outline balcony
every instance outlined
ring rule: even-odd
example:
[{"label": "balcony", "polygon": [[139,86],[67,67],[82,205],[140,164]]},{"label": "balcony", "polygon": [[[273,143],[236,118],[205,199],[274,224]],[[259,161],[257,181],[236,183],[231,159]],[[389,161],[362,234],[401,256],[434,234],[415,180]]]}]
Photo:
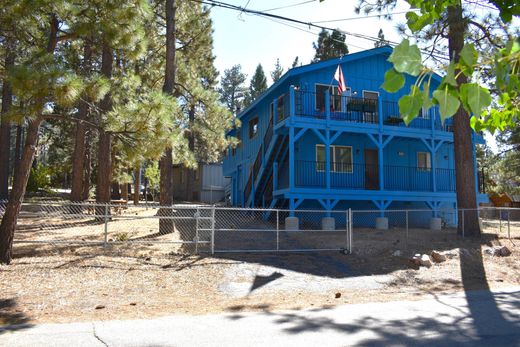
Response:
[{"label": "balcony", "polygon": [[[397,101],[392,101],[342,95],[328,95],[328,93],[321,95],[313,92],[298,90],[294,90],[294,93],[288,93],[284,94],[277,99],[277,121],[278,123],[290,116],[291,108],[292,103],[294,106],[294,116],[298,118],[307,118],[322,120],[327,120],[345,122],[378,125],[381,117],[383,126],[391,126],[406,127],[400,115]],[[417,129],[446,131],[453,132],[452,120],[450,118],[441,124],[438,107],[433,107],[428,110],[421,110],[418,116],[407,127]],[[325,112],[328,107],[329,112]]]},{"label": "balcony", "polygon": [[[330,164],[330,189],[346,189],[379,190],[379,170],[378,166],[374,166],[362,164],[333,163]],[[384,190],[396,191],[434,192],[432,169],[421,169],[413,167],[387,165],[383,167],[384,177]],[[325,168],[326,162],[306,161],[296,161],[295,166],[295,186],[301,188],[327,188],[327,181]],[[455,170],[451,169],[438,168],[435,170],[436,192],[455,192]]]}]

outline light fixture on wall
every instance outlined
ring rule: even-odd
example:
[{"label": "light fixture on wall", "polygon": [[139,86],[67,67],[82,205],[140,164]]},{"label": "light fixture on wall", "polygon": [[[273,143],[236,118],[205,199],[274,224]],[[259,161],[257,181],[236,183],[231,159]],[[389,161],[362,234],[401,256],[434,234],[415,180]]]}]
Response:
[{"label": "light fixture on wall", "polygon": [[398,151],[398,156],[403,157],[405,155],[404,152],[400,151]]}]

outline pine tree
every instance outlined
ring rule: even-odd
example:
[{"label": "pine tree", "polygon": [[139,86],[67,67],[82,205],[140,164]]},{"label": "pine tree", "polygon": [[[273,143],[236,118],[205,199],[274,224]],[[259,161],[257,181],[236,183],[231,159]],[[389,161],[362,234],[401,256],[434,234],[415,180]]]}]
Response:
[{"label": "pine tree", "polygon": [[299,57],[297,56],[296,56],[291,66],[291,68],[294,68],[302,65],[301,64],[299,61]]},{"label": "pine tree", "polygon": [[219,89],[220,97],[220,101],[225,104],[230,112],[234,114],[239,112],[243,105],[243,100],[245,96],[246,92],[246,88],[244,87],[244,83],[247,77],[241,70],[241,65],[234,65],[232,68],[224,70],[224,73],[220,83],[221,87]]},{"label": "pine tree", "polygon": [[271,77],[273,81],[273,83],[275,83],[282,77],[284,70],[281,65],[279,59],[277,59],[274,69],[271,73]]},{"label": "pine tree", "polygon": [[267,79],[260,63],[256,69],[254,74],[250,82],[249,92],[245,100],[245,107],[249,106],[253,102],[267,89]]},{"label": "pine tree", "polygon": [[379,40],[374,43],[374,47],[376,48],[385,46],[389,44],[390,43],[386,40],[382,29],[380,29],[378,33],[378,38]]},{"label": "pine tree", "polygon": [[348,48],[345,42],[346,38],[346,35],[341,33],[339,30],[333,30],[331,34],[330,32],[324,29],[319,33],[318,41],[312,45],[315,50],[315,56],[312,62],[314,63],[334,58],[337,58],[342,56],[348,54]]}]

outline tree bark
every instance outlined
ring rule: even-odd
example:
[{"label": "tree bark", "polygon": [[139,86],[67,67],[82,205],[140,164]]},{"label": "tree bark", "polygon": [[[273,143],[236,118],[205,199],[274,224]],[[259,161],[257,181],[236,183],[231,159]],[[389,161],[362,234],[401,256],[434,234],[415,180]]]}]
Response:
[{"label": "tree bark", "polygon": [[129,196],[128,195],[128,184],[126,183],[122,183],[120,186],[121,195],[121,199],[125,201],[128,201]]},{"label": "tree bark", "polygon": [[[192,154],[195,150],[195,137],[193,131],[193,126],[195,119],[195,106],[191,104],[189,112],[189,120],[190,130],[188,138],[188,147]],[[189,168],[187,169],[186,190],[186,197],[188,201],[194,200],[193,193],[194,187],[195,171]]]},{"label": "tree bark", "polygon": [[[84,194],[83,195],[84,190],[83,186],[84,182],[85,151],[86,129],[84,122],[78,121],[76,126],[75,143],[72,166],[72,182],[70,200],[74,202],[83,200]],[[82,71],[83,75],[86,76],[90,73],[92,53],[90,40],[86,40],[84,44],[84,55]],[[83,99],[79,101],[77,119],[84,120],[88,117],[89,108],[88,103]]]},{"label": "tree bark", "polygon": [[22,204],[25,193],[30,171],[33,161],[36,149],[36,145],[38,138],[39,128],[42,122],[41,117],[29,122],[26,140],[21,160],[20,160],[17,174],[14,178],[13,186],[0,227],[0,263],[6,264],[10,264],[12,257],[12,245],[18,217]]},{"label": "tree bark", "polygon": [[13,180],[15,176],[16,177],[20,160],[23,140],[23,136],[24,128],[22,125],[18,125],[17,128],[16,136],[15,151],[15,155],[13,163]]},{"label": "tree bark", "polygon": [[[163,93],[174,96],[174,91],[176,68],[176,64],[175,60],[176,56],[176,36],[175,19],[176,5],[175,0],[165,0],[166,40],[165,77],[163,87]],[[160,161],[160,206],[171,206],[173,203],[173,193],[172,189],[173,179],[173,171],[172,150],[171,147],[166,149]],[[168,219],[160,219],[160,224],[159,229],[160,233],[169,233],[174,231],[174,225],[172,220]],[[162,216],[168,216],[168,209],[161,209],[158,213]]]},{"label": "tree bark", "polygon": [[[6,76],[3,81],[2,88],[2,107],[0,113],[1,120],[0,125],[0,200],[7,200],[8,196],[9,172],[9,163],[11,135],[11,123],[7,118],[7,113],[10,109],[12,104],[12,89],[6,73]],[[13,39],[7,39],[5,44],[6,48],[5,65],[5,70],[8,71],[14,66],[15,56],[15,48],[11,41]]]},{"label": "tree bark", "polygon": [[[6,264],[10,264],[12,257],[12,246],[18,217],[25,193],[31,167],[34,160],[34,156],[38,139],[40,125],[43,121],[43,117],[39,116],[29,121],[24,149],[13,183],[13,188],[9,197],[9,201],[0,225],[0,263]],[[47,45],[47,54],[53,54],[57,44],[57,35],[59,28],[59,21],[54,13],[50,15],[50,27]],[[39,109],[43,110],[45,105],[44,99],[35,101]]]},{"label": "tree bark", "polygon": [[[112,180],[112,134],[101,129],[99,132],[98,157],[97,155],[98,165],[96,187],[96,203],[101,204],[105,204],[110,202],[110,187]],[[103,42],[101,70],[102,75],[108,79],[110,79],[112,75],[113,63],[113,53],[111,48],[107,42]],[[100,103],[101,115],[100,114],[99,126],[103,123],[102,117],[112,109],[112,102],[110,93],[107,93]],[[98,207],[97,211],[104,214],[104,207]]]},{"label": "tree bark", "polygon": [[92,152],[91,146],[92,138],[92,133],[89,131],[86,137],[85,148],[84,172],[83,176],[82,195],[82,200],[85,201],[90,198],[90,180],[92,168],[92,160],[91,156]]},{"label": "tree bark", "polygon": [[[472,130],[470,124],[470,117],[461,104],[453,118],[454,126],[454,139],[457,205],[458,209],[470,209],[468,210],[459,212],[458,225],[458,233],[462,234],[464,227],[464,235],[469,236],[476,236],[480,235],[480,229],[477,210],[476,190],[474,168],[472,134]],[[450,57],[457,62],[459,61],[460,53],[464,45],[464,34],[466,29],[466,25],[463,18],[461,6],[450,6],[448,9],[448,21],[449,31],[448,40]],[[456,72],[458,86],[467,82],[467,77],[463,74]]]},{"label": "tree bark", "polygon": [[111,185],[111,199],[116,200],[121,200],[120,184],[117,181],[113,181]]},{"label": "tree bark", "polygon": [[140,173],[140,168],[139,168],[135,170],[134,171],[134,190],[133,197],[134,205],[138,205],[139,204],[140,196],[141,176]]}]

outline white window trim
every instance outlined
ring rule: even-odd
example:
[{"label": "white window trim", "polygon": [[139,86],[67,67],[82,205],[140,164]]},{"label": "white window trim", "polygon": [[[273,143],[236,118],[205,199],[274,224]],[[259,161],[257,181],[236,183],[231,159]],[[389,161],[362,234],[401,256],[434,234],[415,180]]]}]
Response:
[{"label": "white window trim", "polygon": [[[418,171],[431,171],[431,154],[430,152],[426,152],[420,151],[421,152],[417,152],[417,167]],[[419,158],[420,154],[426,154],[426,167],[420,167],[419,162]]]},{"label": "white window trim", "polygon": [[[334,164],[331,168],[330,172],[345,173],[349,173],[349,174],[353,173],[353,147],[351,146],[333,145],[329,145],[330,149],[332,149],[332,157],[330,158],[330,162]],[[343,148],[350,148],[350,152],[351,166],[349,171],[337,171],[335,165],[336,167],[336,150],[335,152],[336,147]],[[323,147],[325,151],[327,147],[323,144],[316,144],[315,149],[315,153],[316,171],[319,172],[324,172],[327,170],[319,170],[318,167],[318,147]]]}]

